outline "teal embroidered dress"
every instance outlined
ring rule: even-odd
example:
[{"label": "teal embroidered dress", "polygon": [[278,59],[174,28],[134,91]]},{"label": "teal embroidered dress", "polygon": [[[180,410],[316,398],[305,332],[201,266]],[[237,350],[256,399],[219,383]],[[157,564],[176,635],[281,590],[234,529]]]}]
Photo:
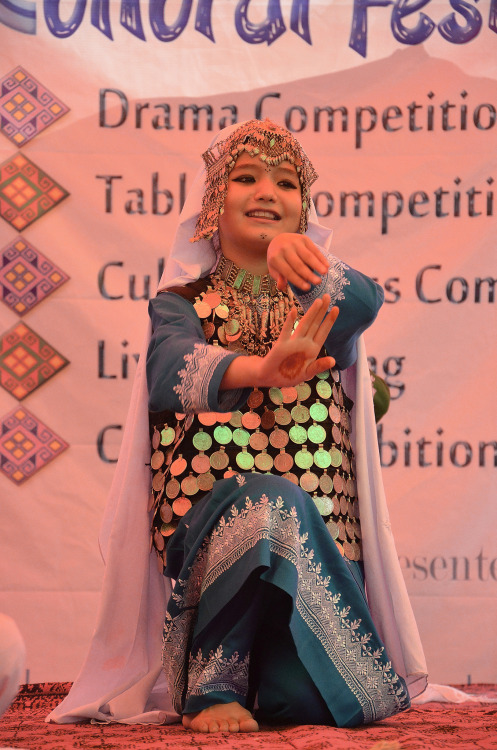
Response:
[{"label": "teal embroidered dress", "polygon": [[360,501],[357,497],[350,426],[352,403],[342,388],[340,371],[354,363],[356,338],[372,323],[383,300],[381,289],[372,280],[331,257],[329,273],[307,295],[294,290],[303,310],[326,291],[341,311],[325,345],[336,361],[336,368],[292,389],[218,390],[222,377],[232,358],[269,341],[269,330],[285,312],[288,301],[270,285],[262,294],[243,298],[215,277],[158,295],[150,304],[153,333],[147,361],[155,516],[154,544],[166,574],[177,581],[165,615],[163,663],[177,712],[193,713],[215,703],[238,701],[263,721],[359,725],[387,717],[410,707],[405,682],[393,669],[370,616],[365,592],[361,559]]}]

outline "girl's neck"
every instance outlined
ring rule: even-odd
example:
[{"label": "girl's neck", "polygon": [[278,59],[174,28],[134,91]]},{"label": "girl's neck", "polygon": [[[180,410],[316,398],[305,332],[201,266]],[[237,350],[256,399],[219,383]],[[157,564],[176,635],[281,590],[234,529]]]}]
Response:
[{"label": "girl's neck", "polygon": [[240,251],[235,248],[229,248],[225,253],[221,246],[221,253],[226,259],[231,261],[237,266],[246,270],[252,274],[255,275],[263,276],[268,274],[267,257],[265,252],[262,254],[252,254],[249,252]]}]

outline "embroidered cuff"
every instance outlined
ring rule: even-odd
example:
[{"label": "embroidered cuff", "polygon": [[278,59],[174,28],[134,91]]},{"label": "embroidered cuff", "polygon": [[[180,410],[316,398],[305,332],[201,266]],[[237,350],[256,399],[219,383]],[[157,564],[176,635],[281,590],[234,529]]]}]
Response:
[{"label": "embroidered cuff", "polygon": [[327,292],[331,297],[329,309],[336,304],[336,302],[345,298],[343,290],[345,286],[350,285],[350,281],[346,277],[345,272],[348,266],[330,253],[328,253],[321,248],[322,251],[329,263],[329,268],[326,274],[322,278],[321,282],[312,286],[308,292],[304,292],[300,289],[291,284],[292,289],[297,296],[300,303],[305,311],[307,311],[315,299],[320,298]]},{"label": "embroidered cuff", "polygon": [[[180,382],[172,388],[178,396],[185,414],[203,412],[212,410],[212,406],[209,402],[209,391],[217,368],[220,362],[226,358],[233,359],[233,353],[210,345],[198,343],[194,343],[194,350],[184,356],[185,367],[178,372]],[[219,399],[219,407],[228,411],[231,405],[237,404],[243,392],[240,390],[223,392]]]}]

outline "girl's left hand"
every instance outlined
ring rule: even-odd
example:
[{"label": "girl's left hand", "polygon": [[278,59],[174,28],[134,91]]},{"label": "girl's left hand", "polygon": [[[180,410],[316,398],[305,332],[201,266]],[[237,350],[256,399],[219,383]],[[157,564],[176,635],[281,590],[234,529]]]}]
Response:
[{"label": "girl's left hand", "polygon": [[312,284],[317,284],[322,280],[317,274],[325,274],[329,267],[328,261],[316,245],[305,235],[294,233],[281,233],[270,242],[267,252],[267,262],[270,275],[276,280],[278,289],[283,292],[289,282],[304,291],[308,291]]},{"label": "girl's left hand", "polygon": [[256,365],[258,371],[255,379],[260,387],[273,385],[278,387],[295,385],[305,380],[310,380],[317,374],[336,365],[332,356],[319,357],[323,346],[339,312],[338,308],[334,307],[328,312],[331,297],[326,293],[322,298],[317,298],[301,319],[294,331],[294,326],[297,316],[296,307],[290,310],[278,338],[269,352],[262,358],[258,358]]}]

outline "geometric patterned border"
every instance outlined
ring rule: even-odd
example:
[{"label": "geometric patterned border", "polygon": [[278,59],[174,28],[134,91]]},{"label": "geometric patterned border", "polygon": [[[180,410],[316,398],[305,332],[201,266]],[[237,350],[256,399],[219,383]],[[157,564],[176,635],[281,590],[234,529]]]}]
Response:
[{"label": "geometric patterned border", "polygon": [[64,357],[41,337],[24,323],[20,322],[0,336],[0,385],[20,401],[49,380],[58,372],[69,364],[68,360]]},{"label": "geometric patterned border", "polygon": [[19,147],[24,145],[69,111],[69,108],[23,68],[18,66],[0,80],[0,131],[13,143]]},{"label": "geometric patterned border", "polygon": [[67,443],[35,416],[23,407],[17,406],[13,411],[4,417],[0,425],[0,471],[19,486],[69,447]]},{"label": "geometric patterned border", "polygon": [[21,153],[8,159],[0,165],[0,216],[4,219],[15,229],[20,232],[38,219],[67,197],[69,193],[45,172]]},{"label": "geometric patterned border", "polygon": [[68,280],[69,276],[21,236],[6,245],[0,252],[0,300],[21,317],[25,314]]}]

